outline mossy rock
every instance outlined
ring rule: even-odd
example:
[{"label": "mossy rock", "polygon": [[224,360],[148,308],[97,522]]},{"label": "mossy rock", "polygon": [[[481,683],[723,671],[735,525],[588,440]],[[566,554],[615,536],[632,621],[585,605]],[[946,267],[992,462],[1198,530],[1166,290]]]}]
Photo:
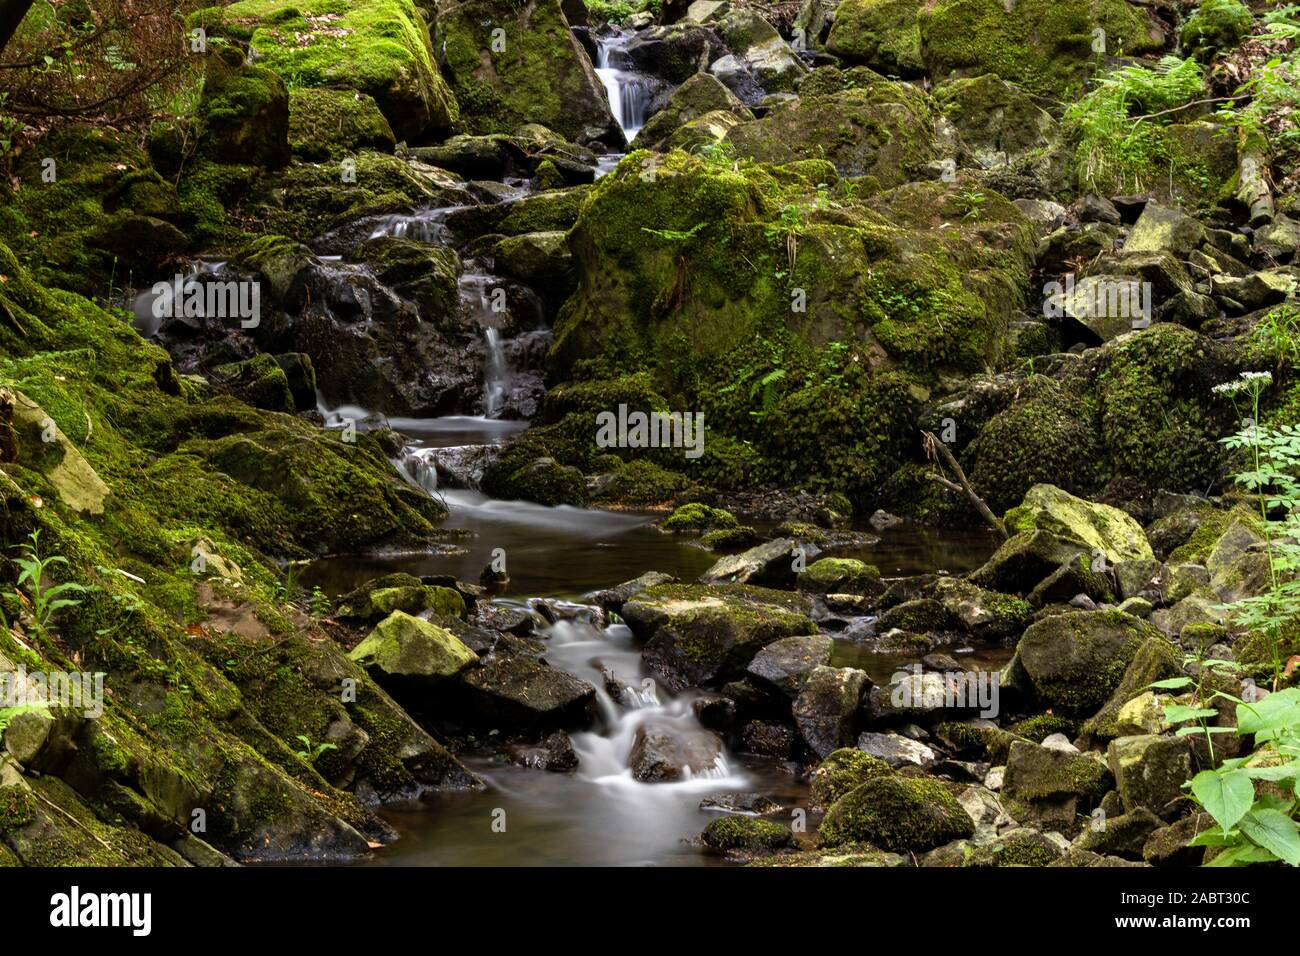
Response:
[{"label": "mossy rock", "polygon": [[938,79],[951,74],[970,76],[993,73],[1036,94],[1063,101],[1079,93],[1085,80],[1098,61],[1093,49],[1095,29],[1104,31],[1107,54],[1133,56],[1161,50],[1165,41],[1162,31],[1143,9],[1120,0],[1022,0],[1010,7],[1001,0],[941,0],[923,6],[919,16],[923,56],[929,72]]},{"label": "mossy rock", "polygon": [[921,50],[920,29],[917,16],[921,4],[914,0],[843,0],[836,9],[833,22],[826,44],[826,51],[850,64],[866,66],[887,75],[905,77],[917,76],[924,72]]},{"label": "mossy rock", "polygon": [[1249,7],[1238,0],[1201,0],[1192,14],[1183,24],[1179,37],[1183,51],[1205,61],[1211,60],[1217,55],[1234,47],[1251,32],[1254,16]]},{"label": "mossy rock", "polygon": [[939,155],[933,139],[932,103],[920,90],[907,84],[885,81],[828,95],[803,98],[796,104],[753,122],[742,123],[728,133],[725,141],[739,154],[763,162],[779,164],[802,159],[828,159],[843,176],[872,176],[884,187],[897,186],[912,179],[912,173]]},{"label": "mossy rock", "polygon": [[248,404],[271,411],[290,413],[295,412],[295,403],[286,374],[274,357],[264,354],[260,354],[251,359],[217,366],[211,370],[212,378]]},{"label": "mossy rock", "polygon": [[907,778],[891,775],[877,777],[859,786],[832,804],[820,826],[819,843],[829,848],[860,841],[893,852],[923,851],[956,840],[973,836],[973,821],[949,790],[938,781],[927,778]]},{"label": "mossy rock", "polygon": [[361,149],[388,151],[395,147],[395,138],[391,128],[371,96],[352,90],[314,89],[294,89],[289,96],[289,144],[294,155],[308,161],[316,162],[340,159]]},{"label": "mossy rock", "polygon": [[532,0],[521,7],[499,0],[468,0],[443,6],[438,13],[435,39],[446,74],[462,108],[462,128],[474,134],[509,132],[526,123],[539,123],[572,140],[610,137],[620,139],[602,88],[587,56],[565,20],[558,0]]},{"label": "mossy rock", "polygon": [[710,822],[701,833],[701,840],[711,848],[724,851],[769,852],[793,846],[795,837],[788,828],[776,823],[737,815],[727,815]]},{"label": "mossy rock", "polygon": [[369,95],[378,105],[398,140],[416,139],[449,130],[459,118],[459,106],[440,73],[433,53],[428,26],[420,5],[414,0],[357,0],[344,7],[332,0],[298,0],[287,6],[278,0],[242,0],[225,8],[218,23],[209,25],[209,31],[228,32],[245,37],[261,63],[296,88],[346,88]]},{"label": "mossy rock", "polygon": [[1044,702],[1069,714],[1086,714],[1103,705],[1120,684],[1129,665],[1146,640],[1162,637],[1152,625],[1117,611],[1079,611],[1051,616],[1038,621],[1026,630],[1017,647],[1017,656],[1038,695]]},{"label": "mossy rock", "polygon": [[[397,609],[383,619],[360,644],[350,652],[349,659],[386,679],[437,682],[453,679],[478,660],[477,656],[451,632],[429,621],[413,616]],[[390,592],[378,591],[371,595],[372,599],[384,596]]]},{"label": "mossy rock", "polygon": [[207,58],[202,94],[198,109],[203,128],[200,148],[206,157],[214,162],[248,164],[273,170],[286,166],[290,159],[289,136],[290,120],[288,91],[282,78],[273,71],[260,66],[228,62],[228,56],[215,55]]},{"label": "mossy rock", "polygon": [[892,768],[882,760],[852,748],[842,748],[832,752],[823,760],[814,773],[811,781],[810,798],[814,807],[829,807],[846,794],[870,780],[893,773]]},{"label": "mossy rock", "polygon": [[1110,562],[1153,559],[1154,555],[1142,528],[1132,517],[1116,508],[1080,499],[1052,485],[1038,484],[1030,488],[1021,504],[1005,514],[1004,523],[1009,533],[1015,534],[1038,530],[1046,531],[1062,539],[1083,545],[1094,557],[1099,553]]},{"label": "mossy rock", "polygon": [[801,589],[824,594],[831,593],[845,593],[868,594],[881,590],[879,569],[856,559],[838,558],[821,558],[814,562],[798,577],[797,586]]},{"label": "mossy rock", "polygon": [[690,502],[675,509],[672,514],[661,523],[660,527],[665,531],[678,532],[701,532],[734,528],[738,525],[736,518],[726,510],[712,507],[698,502]]},{"label": "mossy rock", "polygon": [[1114,780],[1105,763],[1094,757],[1047,748],[1028,742],[1012,742],[1008,755],[1004,791],[1011,799],[1030,802],[1078,799],[1086,806],[1095,806],[1114,785]]},{"label": "mossy rock", "polygon": [[759,649],[780,638],[816,633],[808,614],[809,601],[786,592],[742,585],[666,585],[649,588],[625,603],[622,614],[635,635],[646,643],[642,654],[646,664],[674,688],[738,678]]},{"label": "mossy rock", "polygon": [[672,92],[662,108],[649,119],[638,133],[636,140],[639,147],[659,148],[681,127],[717,110],[728,111],[741,120],[753,119],[753,115],[727,87],[711,74],[699,71]]}]

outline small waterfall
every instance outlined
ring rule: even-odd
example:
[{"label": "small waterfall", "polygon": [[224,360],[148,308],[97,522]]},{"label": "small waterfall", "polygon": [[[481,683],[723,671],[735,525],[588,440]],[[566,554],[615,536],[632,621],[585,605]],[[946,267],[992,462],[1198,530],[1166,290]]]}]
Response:
[{"label": "small waterfall", "polygon": [[605,88],[612,115],[619,124],[629,144],[644,125],[651,92],[647,83],[637,75],[611,66],[611,51],[621,51],[627,38],[617,33],[614,37],[597,38],[597,63],[596,72]]},{"label": "small waterfall", "polygon": [[509,382],[509,374],[499,330],[489,327],[484,332],[487,354],[484,372],[484,405],[486,417],[493,418],[500,414],[507,393]]},{"label": "small waterfall", "polygon": [[[601,630],[587,620],[561,620],[543,632],[548,645],[548,658],[554,665],[595,685],[603,728],[571,735],[579,760],[579,774],[587,780],[651,800],[676,790],[707,791],[721,786],[743,787],[748,780],[731,765],[724,747],[696,718],[689,695],[663,699],[663,689],[642,670],[640,655],[627,626],[617,623]],[[644,783],[634,778],[631,767],[632,752],[639,733],[649,733],[673,740],[681,753],[702,755],[693,765],[684,767],[682,779],[674,782]],[[606,687],[605,675],[613,673],[626,681],[620,701],[615,699]]]},{"label": "small waterfall", "polygon": [[446,206],[448,207],[424,208],[408,214],[395,214],[383,216],[377,220],[369,238],[378,238],[384,236],[391,236],[429,244],[446,245],[449,241],[449,233],[444,221],[450,213],[467,207],[461,206]]}]

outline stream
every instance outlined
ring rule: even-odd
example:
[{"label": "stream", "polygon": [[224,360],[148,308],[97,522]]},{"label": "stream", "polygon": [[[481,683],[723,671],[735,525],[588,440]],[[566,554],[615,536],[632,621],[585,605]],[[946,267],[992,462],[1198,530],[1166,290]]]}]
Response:
[{"label": "stream", "polygon": [[[652,527],[661,514],[559,507],[493,499],[478,490],[481,473],[500,445],[524,430],[540,408],[550,322],[534,291],[498,276],[490,257],[465,257],[459,279],[459,317],[466,332],[463,358],[480,363],[478,395],[469,378],[454,405],[462,413],[437,417],[397,417],[317,392],[318,411],[326,428],[388,426],[406,442],[392,464],[407,482],[447,503],[442,543],[424,552],[326,558],[311,565],[302,581],[336,597],[379,575],[400,571],[476,582],[497,549],[504,550],[511,582],[493,602],[518,607],[535,597],[581,602],[587,594],[658,570],[692,582],[719,557],[683,537],[664,534]],[[572,773],[552,773],[508,763],[505,758],[462,753],[460,758],[488,784],[485,792],[430,794],[417,806],[383,810],[404,838],[375,852],[375,865],[501,865],[510,864],[705,865],[719,860],[687,843],[720,811],[701,808],[701,801],[726,794],[758,793],[787,809],[806,805],[806,787],[784,761],[721,750],[713,763],[675,782],[642,783],[634,779],[628,760],[638,728],[647,727],[680,743],[713,737],[693,715],[693,690],[675,696],[650,679],[631,631],[619,621],[601,629],[581,615],[538,631],[550,663],[597,688],[597,716],[591,726],[571,735],[579,766]],[[993,549],[984,533],[934,532],[907,525],[867,537],[871,544],[832,553],[873,563],[888,577],[943,570],[955,573],[978,567]],[[625,51],[629,34],[618,32],[597,38],[597,71],[629,143],[645,122],[653,93],[664,84],[634,72]],[[370,237],[389,236],[445,247],[454,241],[446,220],[465,206],[446,206],[366,219]],[[877,653],[841,633],[831,664],[861,668],[880,684],[911,657]],[[328,289],[356,280],[386,303],[401,298],[377,280],[366,264],[322,254],[317,269]],[[158,334],[151,295],[142,291],[131,303],[137,326],[146,336]],[[224,262],[195,262],[186,280],[200,284],[222,274]],[[617,703],[605,687],[604,671],[615,672],[632,689]],[[517,201],[531,192],[526,180],[504,183],[503,202]],[[611,170],[622,154],[612,152],[598,159],[596,176]],[[752,521],[760,532],[773,530],[771,523]]]}]

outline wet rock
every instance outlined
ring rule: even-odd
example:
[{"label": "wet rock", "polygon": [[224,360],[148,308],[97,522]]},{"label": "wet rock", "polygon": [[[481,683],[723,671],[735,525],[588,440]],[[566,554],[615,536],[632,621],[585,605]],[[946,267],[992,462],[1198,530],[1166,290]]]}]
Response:
[{"label": "wet rock", "polygon": [[768,720],[757,720],[747,723],[742,733],[742,746],[745,751],[757,755],[788,759],[795,757],[799,744],[799,738],[795,730],[786,724]]},{"label": "wet rock", "polygon": [[1106,576],[1093,569],[1094,562],[1083,554],[1063,564],[1033,588],[1027,599],[1029,604],[1036,608],[1058,603],[1073,603],[1078,598],[1086,598],[1091,610],[1097,602],[1109,603],[1115,599],[1110,583]]},{"label": "wet rock", "polygon": [[747,584],[780,587],[788,586],[795,580],[794,557],[796,542],[787,538],[779,538],[736,555],[723,557],[699,577],[702,584]]},{"label": "wet rock", "polygon": [[418,618],[399,610],[392,613],[377,625],[366,638],[349,653],[349,659],[365,668],[378,679],[401,683],[412,682],[435,684],[453,679],[478,660],[477,656],[448,630],[429,621]]},{"label": "wet rock", "polygon": [[1119,715],[1125,705],[1146,691],[1152,683],[1170,678],[1183,676],[1182,656],[1174,645],[1157,634],[1149,634],[1134,655],[1117,687],[1100,710],[1083,725],[1084,732],[1107,740],[1120,734],[1118,727]]},{"label": "wet rock", "polygon": [[664,106],[648,120],[637,136],[637,145],[652,148],[661,143],[685,124],[716,110],[732,111],[739,119],[752,119],[753,115],[728,88],[713,75],[701,72],[694,75],[672,92]]},{"label": "wet rock", "polygon": [[793,91],[799,78],[806,72],[806,67],[773,26],[751,7],[733,7],[713,24],[733,53],[754,71],[765,92]]},{"label": "wet rock", "polygon": [[692,711],[703,726],[721,733],[731,733],[736,727],[738,709],[735,701],[725,696],[705,696],[692,701]]},{"label": "wet rock", "polygon": [[535,747],[519,748],[514,755],[514,759],[523,766],[554,772],[570,772],[579,768],[579,760],[569,735],[563,731],[556,731]]},{"label": "wet rock", "polygon": [[1017,597],[987,590],[956,578],[940,578],[933,590],[933,598],[942,604],[948,613],[948,618],[973,636],[985,640],[997,640],[1019,635],[1029,621],[1030,605]]},{"label": "wet rock", "polygon": [[614,613],[620,613],[625,603],[632,598],[650,588],[665,584],[675,583],[677,579],[670,575],[660,572],[647,572],[639,577],[611,588],[593,592],[584,598]]},{"label": "wet rock", "polygon": [[629,757],[629,765],[636,780],[648,783],[689,779],[715,769],[722,754],[722,743],[717,735],[709,731],[688,732],[648,724],[638,727]]},{"label": "wet rock", "polygon": [[911,765],[925,769],[933,765],[938,759],[938,755],[933,749],[922,743],[899,734],[890,732],[864,732],[857,738],[857,749],[895,768]]},{"label": "wet rock", "polygon": [[643,658],[649,668],[674,690],[689,686],[700,686],[740,676],[758,650],[779,638],[812,633],[816,630],[807,614],[811,606],[805,599],[783,592],[737,585],[661,585],[647,589],[624,604],[623,616],[635,635],[644,642]]},{"label": "wet rock", "polygon": [[974,867],[1027,866],[1048,866],[1064,857],[1066,847],[1061,845],[1058,834],[1046,833],[1027,827],[1015,827],[997,835],[995,842],[976,848],[963,865]]},{"label": "wet rock", "polygon": [[675,85],[684,83],[726,52],[720,37],[709,27],[684,22],[676,24],[656,27],[641,32],[626,46],[626,56],[634,69]]},{"label": "wet rock", "polygon": [[765,683],[792,699],[797,697],[812,672],[819,667],[829,664],[834,642],[830,637],[823,635],[809,635],[782,639],[771,643],[759,651],[747,667],[747,673],[757,681]]},{"label": "wet rock", "polygon": [[793,716],[801,735],[812,751],[824,758],[835,750],[852,744],[856,733],[855,722],[864,688],[870,684],[865,672],[856,669],[817,666],[807,676],[792,707]]},{"label": "wet rock", "polygon": [[836,801],[828,811],[819,829],[819,844],[829,847],[858,842],[894,852],[924,851],[954,840],[970,837],[974,831],[974,823],[954,796],[938,781],[925,778],[909,779],[892,775],[878,777],[861,785]]},{"label": "wet rock", "polygon": [[699,805],[699,809],[751,815],[765,815],[780,811],[783,807],[762,794],[750,792],[743,793],[729,793],[705,798]]},{"label": "wet rock", "polygon": [[459,593],[449,588],[426,585],[407,575],[391,575],[371,582],[345,596],[336,609],[336,615],[341,618],[374,623],[396,611],[411,615],[419,615],[425,612],[432,612],[443,618],[465,616],[465,603]]},{"label": "wet rock", "polygon": [[596,691],[590,684],[533,658],[516,656],[493,660],[466,672],[461,679],[471,706],[483,722],[511,729],[530,729],[542,727],[566,728],[585,725]]}]

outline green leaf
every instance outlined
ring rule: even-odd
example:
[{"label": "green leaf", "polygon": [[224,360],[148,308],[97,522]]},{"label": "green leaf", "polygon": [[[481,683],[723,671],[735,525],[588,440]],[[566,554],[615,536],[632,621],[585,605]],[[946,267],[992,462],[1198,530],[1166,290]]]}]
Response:
[{"label": "green leaf", "polygon": [[1179,677],[1153,682],[1147,685],[1147,688],[1168,689],[1177,689],[1191,685],[1195,682],[1189,677]]},{"label": "green leaf", "polygon": [[1237,718],[1238,732],[1242,734],[1270,734],[1277,730],[1300,724],[1300,688],[1290,688],[1270,695],[1257,703],[1239,705],[1237,709]]},{"label": "green leaf", "polygon": [[1244,841],[1230,847],[1213,858],[1206,866],[1211,867],[1228,867],[1258,863],[1266,863],[1271,862],[1277,858],[1269,851],[1250,843]]},{"label": "green leaf", "polygon": [[1240,821],[1241,830],[1247,837],[1260,846],[1265,848],[1278,858],[1293,866],[1300,866],[1300,832],[1295,821],[1280,811],[1271,809],[1253,810]]},{"label": "green leaf", "polygon": [[1211,771],[1202,771],[1192,779],[1192,792],[1196,798],[1219,824],[1224,832],[1230,831],[1251,809],[1255,798],[1254,788],[1249,778],[1237,771],[1222,773]]},{"label": "green leaf", "polygon": [[1179,723],[1189,720],[1211,717],[1216,717],[1218,713],[1215,709],[1199,708],[1177,704],[1166,704],[1164,708],[1165,718],[1169,723]]}]

